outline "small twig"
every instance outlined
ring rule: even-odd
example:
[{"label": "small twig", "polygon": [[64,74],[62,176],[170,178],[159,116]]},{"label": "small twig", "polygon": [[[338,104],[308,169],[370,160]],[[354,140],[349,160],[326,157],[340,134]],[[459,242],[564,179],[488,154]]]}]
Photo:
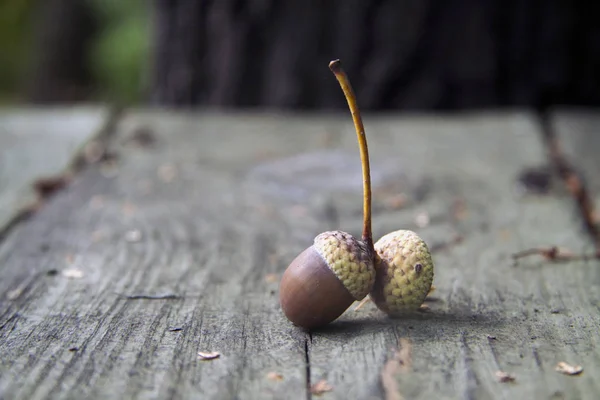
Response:
[{"label": "small twig", "polygon": [[353,311],[358,311],[367,303],[371,301],[371,299],[368,295],[367,297],[363,298],[356,307],[355,307]]},{"label": "small twig", "polygon": [[600,252],[596,252],[595,254],[576,254],[567,249],[561,249],[556,246],[549,247],[541,247],[524,250],[513,254],[511,258],[516,261],[521,258],[528,257],[534,255],[539,255],[549,261],[574,261],[600,259]]}]

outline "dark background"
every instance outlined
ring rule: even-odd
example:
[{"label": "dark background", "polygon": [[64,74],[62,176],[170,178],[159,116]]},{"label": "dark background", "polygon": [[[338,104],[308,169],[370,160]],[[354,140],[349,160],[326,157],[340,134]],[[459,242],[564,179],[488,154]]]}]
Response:
[{"label": "dark background", "polygon": [[595,1],[430,0],[378,1],[354,0],[311,1],[257,0],[242,1],[222,0],[4,0],[0,2],[0,48],[4,60],[0,68],[0,98],[4,104],[85,102],[106,101],[127,104],[150,104],[173,107],[202,107],[302,109],[327,109],[347,107],[327,66],[329,60],[340,57],[358,95],[361,108],[372,110],[462,110],[503,107],[526,107],[541,110],[553,105],[600,105],[600,8]]}]

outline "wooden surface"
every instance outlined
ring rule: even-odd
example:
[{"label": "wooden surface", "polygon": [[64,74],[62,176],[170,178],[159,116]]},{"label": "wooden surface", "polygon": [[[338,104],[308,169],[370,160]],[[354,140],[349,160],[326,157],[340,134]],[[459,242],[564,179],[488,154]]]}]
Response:
[{"label": "wooden surface", "polygon": [[33,186],[36,180],[56,177],[66,172],[69,167],[73,157],[92,136],[98,133],[107,117],[107,111],[101,108],[88,108],[78,107],[73,109],[40,110],[0,110],[0,233],[17,215],[34,206],[40,199]]},{"label": "wooden surface", "polygon": [[[294,327],[282,316],[278,303],[278,277],[293,258],[323,230],[336,229],[361,234],[360,167],[350,115],[330,116],[175,113],[133,110],[124,114],[108,137],[110,160],[83,167],[68,187],[56,193],[29,219],[11,227],[0,244],[0,398],[178,398],[244,399],[317,398],[307,388],[324,379],[333,389],[321,398],[338,399],[502,399],[507,398],[596,399],[600,389],[595,377],[600,376],[600,263],[591,260],[555,264],[536,255],[513,263],[511,254],[536,246],[564,246],[575,252],[590,251],[590,241],[575,212],[572,198],[558,181],[547,194],[533,194],[518,182],[523,170],[549,163],[537,119],[526,113],[480,114],[457,117],[365,117],[372,161],[375,238],[395,229],[415,229],[433,247],[436,272],[430,310],[392,321],[368,303],[356,312],[353,307],[331,326],[308,334]],[[568,377],[553,370],[560,360],[585,368],[582,374]],[[500,383],[494,373],[499,370],[515,375],[515,383]],[[220,359],[200,361],[197,352],[220,352]]]}]

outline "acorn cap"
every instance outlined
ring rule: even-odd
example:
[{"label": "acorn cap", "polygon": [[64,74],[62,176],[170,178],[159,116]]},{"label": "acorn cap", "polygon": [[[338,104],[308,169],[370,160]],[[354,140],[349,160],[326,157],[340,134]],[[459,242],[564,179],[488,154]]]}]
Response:
[{"label": "acorn cap", "polygon": [[325,325],[336,319],[356,300],[360,300],[368,294],[375,280],[375,272],[371,255],[364,244],[347,233],[339,231],[329,231],[321,234],[316,237],[313,245],[305,250],[294,259],[283,275],[280,286],[280,302],[283,310],[288,319],[296,325],[309,329]]},{"label": "acorn cap", "polygon": [[415,232],[407,230],[399,230],[385,235],[376,242],[374,246],[376,251],[375,262],[375,267],[377,274],[376,280],[370,295],[377,307],[388,314],[395,314],[418,309],[423,303],[432,285],[434,272],[434,264],[429,250],[426,244]]}]

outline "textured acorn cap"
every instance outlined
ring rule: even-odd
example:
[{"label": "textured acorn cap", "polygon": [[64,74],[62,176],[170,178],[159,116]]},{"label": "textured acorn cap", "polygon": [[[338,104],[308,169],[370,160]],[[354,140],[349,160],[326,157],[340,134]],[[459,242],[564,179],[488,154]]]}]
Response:
[{"label": "textured acorn cap", "polygon": [[349,234],[339,231],[323,232],[315,238],[314,244],[295,258],[283,274],[280,285],[280,303],[287,318],[296,325],[309,329],[325,325],[338,318],[354,301],[364,298],[369,292],[375,280],[375,273],[372,256],[362,242],[354,238]]},{"label": "textured acorn cap", "polygon": [[432,285],[434,273],[434,267],[431,255],[427,245],[415,232],[407,230],[398,230],[382,237],[374,245],[376,251],[375,262],[375,267],[377,274],[376,280],[370,295],[377,307],[381,310],[392,315],[415,310],[422,305]]}]

